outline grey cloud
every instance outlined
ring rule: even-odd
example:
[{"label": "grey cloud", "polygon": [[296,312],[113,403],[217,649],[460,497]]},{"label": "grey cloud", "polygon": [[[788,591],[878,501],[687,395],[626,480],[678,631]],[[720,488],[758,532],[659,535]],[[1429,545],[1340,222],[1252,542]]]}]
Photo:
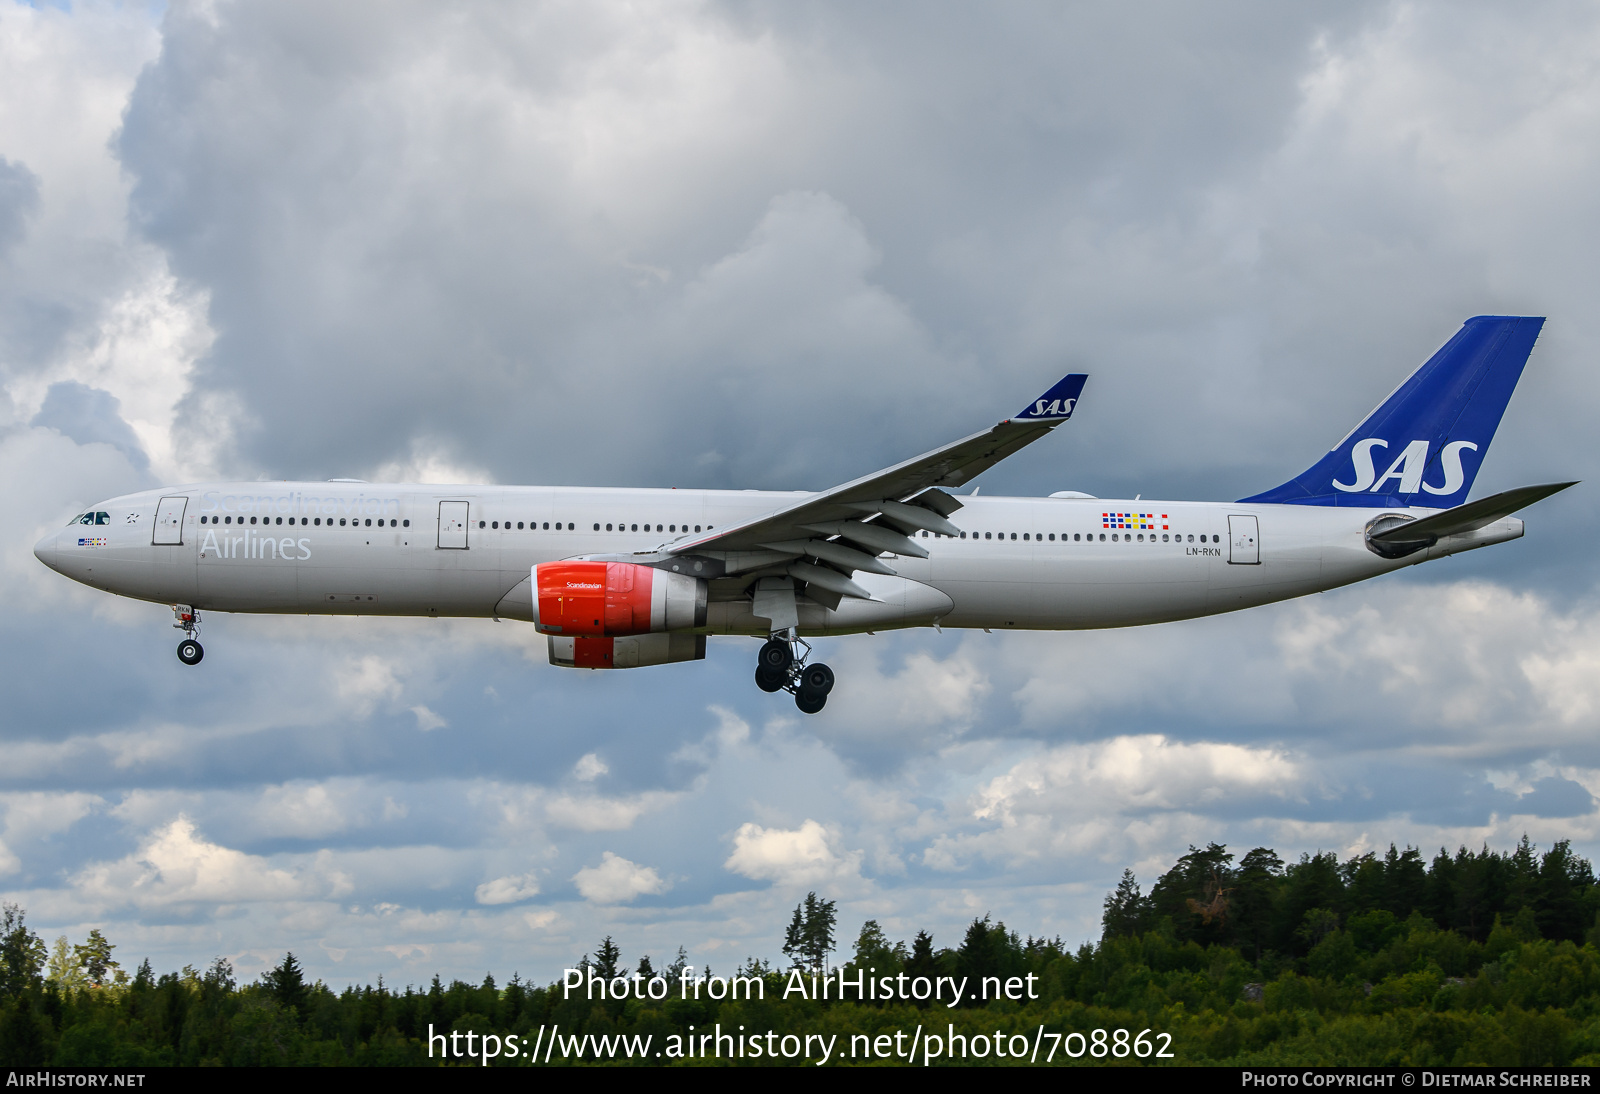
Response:
[{"label": "grey cloud", "polygon": [[25,232],[28,219],[36,212],[39,202],[39,179],[25,164],[11,161],[0,155],[0,259],[21,240]]},{"label": "grey cloud", "polygon": [[1536,781],[1530,790],[1517,800],[1516,811],[1540,817],[1561,818],[1584,816],[1594,811],[1596,803],[1594,798],[1586,788],[1573,780],[1551,776]]},{"label": "grey cloud", "polygon": [[122,452],[136,470],[146,471],[150,463],[134,432],[120,415],[120,402],[109,393],[71,380],[51,384],[41,408],[31,421],[31,425],[53,428],[80,444],[105,443]]}]

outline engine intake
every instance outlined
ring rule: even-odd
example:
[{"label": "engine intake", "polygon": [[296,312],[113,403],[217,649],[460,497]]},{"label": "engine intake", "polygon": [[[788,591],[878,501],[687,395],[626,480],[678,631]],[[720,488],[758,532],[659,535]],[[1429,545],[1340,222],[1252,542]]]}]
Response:
[{"label": "engine intake", "polygon": [[534,623],[540,632],[552,635],[591,637],[619,637],[693,629],[706,625],[707,583],[702,580],[631,563],[568,561],[541,564],[533,567]]}]

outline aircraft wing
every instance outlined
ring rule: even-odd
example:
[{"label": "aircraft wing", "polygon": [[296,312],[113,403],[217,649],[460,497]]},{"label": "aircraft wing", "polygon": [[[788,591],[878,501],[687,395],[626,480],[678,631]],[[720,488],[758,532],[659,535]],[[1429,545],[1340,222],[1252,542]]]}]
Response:
[{"label": "aircraft wing", "polygon": [[810,496],[761,517],[666,547],[667,553],[722,556],[728,551],[751,557],[728,560],[732,569],[772,568],[787,559],[798,560],[807,556],[815,561],[788,568],[789,575],[839,594],[867,597],[847,576],[856,569],[891,574],[895,572],[876,557],[883,552],[926,557],[926,551],[909,538],[921,529],[951,536],[960,532],[947,518],[963,504],[942,488],[960,486],[1071,418],[1088,376],[1070,373],[1016,416],[990,428],[895,465]]}]

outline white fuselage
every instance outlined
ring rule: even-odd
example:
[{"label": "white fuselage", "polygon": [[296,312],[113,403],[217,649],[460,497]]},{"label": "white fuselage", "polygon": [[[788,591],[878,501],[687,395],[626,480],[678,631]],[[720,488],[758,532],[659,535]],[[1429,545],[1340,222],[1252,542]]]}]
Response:
[{"label": "white fuselage", "polygon": [[[282,482],[203,484],[128,495],[99,504],[102,523],[72,524],[40,542],[35,553],[52,568],[87,585],[129,597],[225,612],[534,618],[529,572],[535,564],[581,556],[654,552],[697,534],[737,525],[808,496],[803,492],[406,485]],[[801,633],[826,634],[922,625],[1030,629],[1081,629],[1138,625],[1216,614],[1334,588],[1431,558],[1519,537],[1523,522],[1511,517],[1398,560],[1381,558],[1366,547],[1365,530],[1373,519],[1392,511],[1420,517],[1434,510],[971,496],[952,518],[967,538],[917,535],[929,558],[886,557],[899,578],[857,574],[877,600],[845,600],[836,611],[807,603],[801,608]],[[747,594],[720,598],[714,581],[703,633],[767,634],[767,621],[752,615]],[[167,532],[157,528],[159,506],[169,509]]]}]

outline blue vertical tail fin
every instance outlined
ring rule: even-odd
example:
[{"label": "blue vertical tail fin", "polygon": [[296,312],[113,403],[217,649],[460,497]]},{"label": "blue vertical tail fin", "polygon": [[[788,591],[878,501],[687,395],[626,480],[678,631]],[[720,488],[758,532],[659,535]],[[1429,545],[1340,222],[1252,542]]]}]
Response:
[{"label": "blue vertical tail fin", "polygon": [[1545,319],[1537,317],[1479,316],[1467,320],[1458,333],[1407,379],[1399,388],[1315,465],[1287,483],[1240,501],[1338,506],[1450,508],[1464,503]]}]

